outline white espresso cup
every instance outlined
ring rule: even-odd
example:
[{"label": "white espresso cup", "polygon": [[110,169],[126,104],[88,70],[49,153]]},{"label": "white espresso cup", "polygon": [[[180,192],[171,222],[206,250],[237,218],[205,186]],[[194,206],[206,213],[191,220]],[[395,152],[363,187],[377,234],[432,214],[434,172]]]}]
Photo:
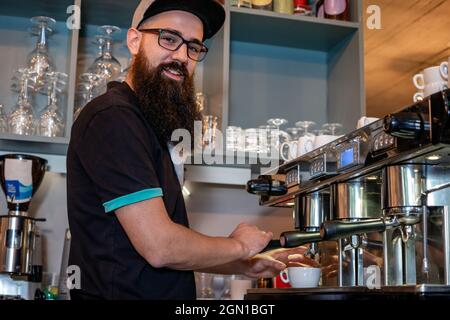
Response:
[{"label": "white espresso cup", "polygon": [[320,148],[325,145],[337,139],[338,137],[339,136],[329,135],[319,135],[315,137],[314,144],[314,149],[316,149]]},{"label": "white espresso cup", "polygon": [[298,143],[298,156],[302,156],[314,150],[314,142],[316,137],[312,135],[307,135],[299,138]]},{"label": "white espresso cup", "polygon": [[416,92],[413,96],[413,102],[416,103],[423,100],[424,98],[424,93],[422,92]]},{"label": "white espresso cup", "polygon": [[446,76],[444,68],[442,66],[436,66],[424,69],[422,73],[416,74],[413,78],[413,82],[417,89],[424,90],[428,84],[443,82],[444,82],[449,79],[448,78],[448,71]]},{"label": "white espresso cup", "polygon": [[317,287],[319,284],[321,272],[321,268],[299,267],[289,267],[280,273],[280,277],[283,282],[288,283],[294,288],[310,288]]},{"label": "white espresso cup", "polygon": [[360,118],[357,123],[357,129],[359,129],[368,125],[374,122],[379,120],[379,118],[372,117],[368,117],[364,116]]},{"label": "white espresso cup", "polygon": [[426,85],[424,89],[424,97],[427,97],[437,92],[445,90],[448,88],[447,84],[448,83],[440,81],[442,82],[431,83]]},{"label": "white espresso cup", "polygon": [[280,147],[280,154],[281,156],[284,161],[289,161],[294,159],[298,157],[298,141],[292,141],[288,142],[284,142]]},{"label": "white espresso cup", "polygon": [[450,57],[449,60],[441,63],[440,66],[441,72],[444,76],[445,79],[448,80],[448,86],[450,87],[449,70],[448,66],[449,66],[450,61]]}]

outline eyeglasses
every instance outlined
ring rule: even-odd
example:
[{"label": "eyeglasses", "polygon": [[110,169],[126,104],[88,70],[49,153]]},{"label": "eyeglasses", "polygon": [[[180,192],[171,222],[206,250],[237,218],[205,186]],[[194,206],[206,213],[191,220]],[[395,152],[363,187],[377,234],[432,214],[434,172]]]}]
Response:
[{"label": "eyeglasses", "polygon": [[203,60],[206,56],[208,49],[204,44],[198,41],[188,41],[183,38],[175,32],[169,30],[163,29],[140,29],[137,31],[144,32],[152,33],[158,35],[158,43],[161,47],[171,51],[176,51],[184,44],[186,44],[188,49],[187,52],[188,57],[193,60],[199,62]]}]

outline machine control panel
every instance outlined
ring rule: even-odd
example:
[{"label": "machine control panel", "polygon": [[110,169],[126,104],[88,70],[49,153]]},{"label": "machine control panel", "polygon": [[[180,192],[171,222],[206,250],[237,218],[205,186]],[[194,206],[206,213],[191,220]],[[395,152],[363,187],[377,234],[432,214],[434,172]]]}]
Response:
[{"label": "machine control panel", "polygon": [[338,156],[337,167],[338,170],[342,170],[360,164],[360,143],[359,139],[354,139],[343,143],[338,146],[337,151]]},{"label": "machine control panel", "polygon": [[310,180],[313,180],[324,176],[331,175],[335,174],[335,166],[331,165],[327,160],[327,154],[325,153],[315,158],[311,161],[310,172]]},{"label": "machine control panel", "polygon": [[289,170],[286,174],[285,182],[288,188],[296,185],[300,184],[300,179],[298,166]]},{"label": "machine control panel", "polygon": [[379,134],[374,137],[372,151],[375,152],[388,149],[394,147],[395,145],[396,138],[384,132],[380,132]]}]

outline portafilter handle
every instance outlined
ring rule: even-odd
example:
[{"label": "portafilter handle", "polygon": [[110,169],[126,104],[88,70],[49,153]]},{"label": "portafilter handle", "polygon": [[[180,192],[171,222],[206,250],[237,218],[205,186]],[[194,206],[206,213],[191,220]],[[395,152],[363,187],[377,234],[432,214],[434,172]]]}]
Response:
[{"label": "portafilter handle", "polygon": [[292,248],[300,246],[309,243],[314,242],[321,241],[322,239],[320,232],[312,232],[290,231],[286,231],[288,232],[283,232],[280,236],[280,243],[282,247],[287,248]]},{"label": "portafilter handle", "polygon": [[322,223],[320,230],[320,234],[323,240],[337,240],[342,238],[346,238],[351,236],[365,233],[382,232],[386,231],[386,223],[384,219],[369,219],[371,220],[358,221],[354,222],[344,221],[326,221]]}]

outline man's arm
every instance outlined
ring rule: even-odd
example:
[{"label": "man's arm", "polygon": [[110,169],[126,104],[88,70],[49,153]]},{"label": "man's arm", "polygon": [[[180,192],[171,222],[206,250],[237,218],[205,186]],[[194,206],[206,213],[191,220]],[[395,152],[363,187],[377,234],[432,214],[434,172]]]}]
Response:
[{"label": "man's arm", "polygon": [[171,221],[166,211],[162,198],[160,197],[125,206],[115,211],[117,217],[137,252],[153,266],[157,268],[165,267],[180,270],[194,270],[214,267],[220,265],[224,265],[237,260],[248,259],[256,254],[266,246],[272,237],[272,233],[266,233],[253,226],[242,224],[237,227],[229,237],[211,237],[203,235]]}]

